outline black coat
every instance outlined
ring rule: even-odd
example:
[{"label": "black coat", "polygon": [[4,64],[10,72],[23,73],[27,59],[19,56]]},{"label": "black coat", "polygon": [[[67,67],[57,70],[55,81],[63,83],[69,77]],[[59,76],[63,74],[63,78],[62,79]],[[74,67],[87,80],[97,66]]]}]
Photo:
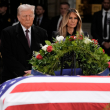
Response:
[{"label": "black coat", "polygon": [[[39,26],[40,27],[44,29],[48,32],[50,23],[50,19],[48,18],[49,17],[43,16],[42,20]],[[36,21],[37,17],[36,15],[33,23],[35,25],[37,25],[37,19]]]},{"label": "black coat", "polygon": [[60,15],[58,16],[56,16],[52,18],[50,23],[49,30],[49,40],[52,41],[52,37],[55,37],[53,36],[52,36],[54,31],[57,31],[57,27],[58,21],[60,17]]},{"label": "black coat", "polygon": [[[96,38],[101,46],[102,44],[103,43],[101,42],[106,41],[106,40],[103,39],[103,33],[102,35],[103,31],[102,26],[102,20],[103,16],[102,13],[102,9],[101,11],[95,12],[92,19],[91,28],[91,34],[95,40]],[[109,38],[107,41],[107,42],[110,42],[110,35]]]},{"label": "black coat", "polygon": [[[106,52],[110,57],[110,48],[108,49],[105,48],[102,44],[102,42],[106,41],[104,42],[110,42],[110,34],[109,35],[109,39],[105,40],[104,38],[103,40],[103,34],[102,21],[103,16],[102,13],[102,9],[101,11],[95,12],[92,19],[91,28],[91,35],[92,35],[94,39],[98,40],[99,45],[105,50],[105,54]],[[109,21],[109,25],[110,27],[110,23]],[[108,31],[110,32],[110,30]],[[109,27],[109,29],[110,29],[110,28]]]},{"label": "black coat", "polygon": [[46,31],[36,26],[32,25],[31,30],[31,48],[28,47],[28,45],[27,40],[25,36],[22,28],[19,22],[17,25],[11,26],[7,28],[5,28],[2,32],[2,38],[1,43],[2,41],[2,52],[1,50],[3,61],[3,67],[4,65],[3,69],[2,76],[6,76],[10,78],[14,78],[19,76],[23,76],[25,74],[24,71],[29,70],[31,69],[31,65],[30,65],[28,60],[30,60],[32,56],[32,52],[35,51],[39,51],[41,47],[40,48],[40,44],[44,45],[46,43],[44,42],[47,38],[47,34]]},{"label": "black coat", "polygon": [[57,31],[57,27],[58,21],[60,17],[60,15],[58,16],[56,16],[51,19],[51,30],[53,31]]}]

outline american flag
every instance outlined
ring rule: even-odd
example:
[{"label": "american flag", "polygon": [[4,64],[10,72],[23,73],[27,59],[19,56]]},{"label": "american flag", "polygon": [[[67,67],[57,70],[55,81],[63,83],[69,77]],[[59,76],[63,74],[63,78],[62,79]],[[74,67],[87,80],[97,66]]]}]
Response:
[{"label": "american flag", "polygon": [[27,76],[25,77],[20,77],[7,81],[0,85],[0,110],[105,110],[103,109],[107,110],[109,109],[105,109],[110,107],[110,76],[81,76],[83,77],[75,76],[77,77],[73,76]]}]

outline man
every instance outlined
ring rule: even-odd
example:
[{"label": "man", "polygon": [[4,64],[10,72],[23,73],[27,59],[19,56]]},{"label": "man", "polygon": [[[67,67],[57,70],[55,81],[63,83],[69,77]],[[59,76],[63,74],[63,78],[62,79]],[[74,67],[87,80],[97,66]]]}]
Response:
[{"label": "man", "polygon": [[36,6],[35,15],[34,23],[35,25],[40,27],[44,29],[48,32],[49,28],[49,25],[50,21],[48,17],[46,17],[44,13],[45,13],[45,9],[43,5],[40,4]]},{"label": "man", "polygon": [[29,64],[29,60],[31,59],[33,51],[39,51],[41,47],[40,45],[42,44],[43,46],[45,43],[46,38],[47,40],[47,34],[45,30],[40,28],[33,25],[34,16],[34,12],[35,6],[30,5],[26,4],[22,4],[24,5],[20,5],[17,10],[17,16],[19,23],[13,26],[8,27],[3,30],[2,33],[2,41],[1,39],[2,46],[2,50],[3,66],[4,64],[2,75],[2,79],[1,83],[9,79],[10,79],[21,76],[25,76],[26,74],[31,72],[31,65]]},{"label": "man", "polygon": [[52,42],[52,32],[54,31],[58,31],[60,26],[61,26],[62,18],[65,12],[70,8],[70,4],[67,2],[64,2],[60,3],[60,15],[56,16],[51,19],[50,28],[49,37]]},{"label": "man", "polygon": [[[0,3],[0,35],[1,33],[1,31],[5,28],[12,25],[12,22],[13,24],[16,20],[16,18],[11,14],[9,14],[8,9],[8,3],[4,2]],[[0,37],[0,43],[1,41],[1,36]],[[1,50],[1,46],[0,47],[0,52]],[[1,42],[0,44],[1,45]]]},{"label": "man", "polygon": [[103,0],[102,3],[102,10],[95,13],[94,13],[92,22],[91,27],[91,34],[95,40],[96,39],[97,39],[99,44],[105,51],[105,53],[107,53],[110,57],[110,0]]}]

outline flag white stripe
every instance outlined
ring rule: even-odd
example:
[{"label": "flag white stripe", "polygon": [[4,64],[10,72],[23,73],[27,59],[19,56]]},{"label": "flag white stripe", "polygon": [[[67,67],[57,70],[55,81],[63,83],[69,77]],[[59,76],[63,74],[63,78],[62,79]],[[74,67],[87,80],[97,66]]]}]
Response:
[{"label": "flag white stripe", "polygon": [[4,109],[8,107],[8,106],[15,105],[32,104],[49,103],[75,103],[73,102],[78,103],[87,103],[85,102],[90,103],[110,103],[110,91],[104,91],[106,92],[102,91],[41,91],[39,92],[31,92],[15,93],[9,94],[6,98],[4,102]]},{"label": "flag white stripe", "polygon": [[64,83],[69,82],[74,82],[78,83],[76,82],[81,83],[79,82],[86,83],[110,83],[110,77],[109,76],[107,77],[99,77],[101,76],[97,77],[71,77],[73,76],[69,77],[62,77],[54,76],[52,77],[32,77],[22,80],[22,83],[33,82],[66,82]]},{"label": "flag white stripe", "polygon": [[17,87],[15,86],[21,83],[30,83],[45,82],[51,82],[49,83],[53,82],[53,83],[57,82],[58,84],[58,82],[62,83],[60,82],[69,83],[110,83],[110,77],[109,76],[107,77],[99,77],[101,76],[97,77],[73,77],[75,76],[71,77],[73,76],[70,77],[66,76],[62,77],[60,76],[46,77],[33,77],[29,76],[31,77],[28,76],[29,78],[24,79],[18,82],[13,85],[2,95],[1,99],[4,99],[7,95],[8,94],[11,92],[14,87]]}]

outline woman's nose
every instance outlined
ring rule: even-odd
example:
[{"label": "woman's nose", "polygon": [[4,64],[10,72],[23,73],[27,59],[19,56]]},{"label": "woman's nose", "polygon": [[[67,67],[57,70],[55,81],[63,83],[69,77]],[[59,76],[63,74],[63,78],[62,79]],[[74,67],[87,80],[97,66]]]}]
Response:
[{"label": "woman's nose", "polygon": [[71,19],[71,22],[74,22],[74,19]]}]

